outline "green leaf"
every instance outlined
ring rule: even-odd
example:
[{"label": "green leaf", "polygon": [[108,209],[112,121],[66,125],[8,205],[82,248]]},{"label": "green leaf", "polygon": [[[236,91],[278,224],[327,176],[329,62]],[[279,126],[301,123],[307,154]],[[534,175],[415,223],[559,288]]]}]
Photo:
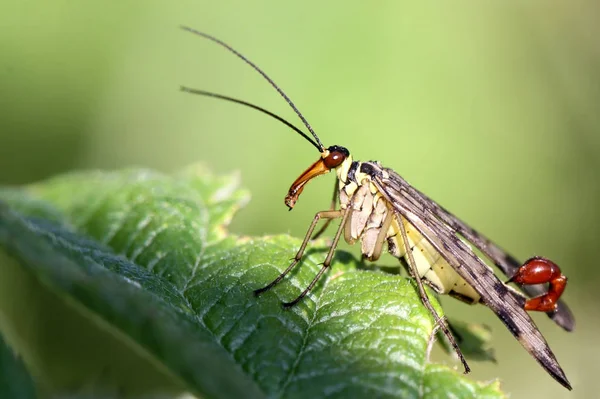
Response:
[{"label": "green leaf", "polygon": [[0,397],[4,399],[31,399],[36,398],[33,382],[24,365],[14,352],[6,344],[2,336],[0,334]]},{"label": "green leaf", "polygon": [[285,236],[252,238],[230,235],[225,229],[236,210],[248,201],[248,193],[239,189],[236,176],[215,177],[199,166],[172,176],[141,170],[76,173],[58,177],[3,196],[13,207],[16,203],[25,217],[0,206],[0,246],[6,255],[37,278],[44,286],[94,320],[115,337],[172,378],[173,386],[206,397],[392,397],[415,398],[503,396],[496,383],[482,384],[473,382],[448,367],[427,362],[426,351],[433,320],[421,304],[412,281],[403,277],[356,269],[357,260],[339,251],[330,271],[305,300],[287,311],[279,303],[295,298],[320,268],[326,249],[322,242],[315,243],[300,267],[271,291],[256,299],[251,291],[267,284],[283,270],[298,247],[300,240]]}]

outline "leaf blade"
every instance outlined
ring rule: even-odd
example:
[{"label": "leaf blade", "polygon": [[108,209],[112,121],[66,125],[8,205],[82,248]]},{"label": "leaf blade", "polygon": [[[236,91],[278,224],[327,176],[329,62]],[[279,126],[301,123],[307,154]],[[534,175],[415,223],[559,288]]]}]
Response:
[{"label": "leaf blade", "polygon": [[[57,229],[46,238],[53,243],[58,235],[86,255],[74,264],[95,261],[94,276],[103,276],[105,284],[119,286],[120,290],[109,290],[115,298],[133,282],[143,300],[138,305],[160,299],[170,317],[181,318],[195,328],[196,339],[205,340],[212,349],[225,352],[234,362],[217,372],[208,365],[200,368],[209,372],[224,373],[227,367],[240,368],[253,382],[256,395],[266,394],[272,397],[297,397],[306,395],[340,397],[382,396],[424,397],[423,380],[431,385],[425,350],[432,327],[431,317],[421,305],[411,280],[397,276],[356,270],[357,260],[338,252],[328,276],[305,300],[289,311],[281,310],[280,301],[293,299],[315,274],[324,255],[322,249],[314,248],[298,269],[281,284],[259,299],[253,297],[252,290],[263,286],[285,267],[300,242],[285,236],[258,238],[245,238],[229,235],[225,229],[235,211],[247,201],[248,193],[238,189],[236,177],[213,177],[197,166],[172,177],[148,171],[70,174],[28,187],[28,194],[57,208],[64,217],[63,226],[72,226],[75,233]],[[190,365],[173,369],[201,393],[208,392]],[[445,380],[460,392],[465,383],[473,393],[490,389],[451,373]],[[138,342],[144,342],[145,336],[137,331],[135,325],[125,325],[124,330]],[[109,310],[99,307],[96,311],[110,320]],[[214,397],[226,397],[217,387],[213,387]],[[150,347],[152,355],[161,354],[161,347]],[[176,361],[160,358],[172,369]],[[88,308],[100,305],[80,299]],[[78,235],[91,236],[92,240],[81,239]],[[177,324],[166,319],[158,323]],[[186,356],[180,348],[177,355]]]}]

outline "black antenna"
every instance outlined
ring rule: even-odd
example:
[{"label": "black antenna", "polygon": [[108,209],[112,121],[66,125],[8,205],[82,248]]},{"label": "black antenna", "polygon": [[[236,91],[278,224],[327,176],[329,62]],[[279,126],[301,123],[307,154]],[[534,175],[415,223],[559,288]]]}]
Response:
[{"label": "black antenna", "polygon": [[210,40],[222,46],[237,56],[248,64],[265,78],[278,92],[287,102],[295,112],[315,139],[317,144],[318,149],[322,152],[325,148],[320,141],[318,137],[310,125],[291,100],[268,75],[252,62],[240,53],[230,46],[222,41],[208,34],[196,30],[186,26],[181,26],[181,29],[192,33]]},{"label": "black antenna", "polygon": [[268,115],[281,122],[302,136],[320,151],[323,151],[316,142],[306,134],[298,128],[292,124],[281,117],[261,107],[254,104],[248,102],[223,95],[215,93],[197,89],[181,86],[181,91],[187,92],[193,94],[202,95],[216,98],[225,100],[247,106],[251,108],[255,109]]}]

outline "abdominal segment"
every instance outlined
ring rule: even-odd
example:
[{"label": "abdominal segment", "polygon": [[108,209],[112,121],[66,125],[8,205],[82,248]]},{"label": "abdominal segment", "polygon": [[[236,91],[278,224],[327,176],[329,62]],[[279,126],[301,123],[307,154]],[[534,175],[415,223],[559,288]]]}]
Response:
[{"label": "abdominal segment", "polygon": [[[480,295],[458,274],[423,236],[409,223],[405,220],[403,220],[410,246],[417,268],[420,277],[437,292],[441,294],[448,294],[468,303],[476,303],[480,301]],[[399,228],[398,221],[394,220],[390,229],[395,233],[388,238],[388,247],[391,254],[397,258],[406,257],[406,251]]]}]

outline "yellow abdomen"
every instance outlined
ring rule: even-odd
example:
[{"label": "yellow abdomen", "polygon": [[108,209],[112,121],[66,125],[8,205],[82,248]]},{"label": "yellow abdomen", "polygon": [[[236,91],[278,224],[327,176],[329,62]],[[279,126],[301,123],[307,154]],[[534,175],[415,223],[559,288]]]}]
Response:
[{"label": "yellow abdomen", "polygon": [[[405,220],[403,220],[410,246],[420,277],[438,293],[451,295],[468,303],[477,303],[480,299],[480,295],[452,268],[432,245],[409,223]],[[398,221],[395,219],[390,227],[388,242],[390,253],[394,256],[400,258],[406,256],[407,252],[403,242]]]}]

